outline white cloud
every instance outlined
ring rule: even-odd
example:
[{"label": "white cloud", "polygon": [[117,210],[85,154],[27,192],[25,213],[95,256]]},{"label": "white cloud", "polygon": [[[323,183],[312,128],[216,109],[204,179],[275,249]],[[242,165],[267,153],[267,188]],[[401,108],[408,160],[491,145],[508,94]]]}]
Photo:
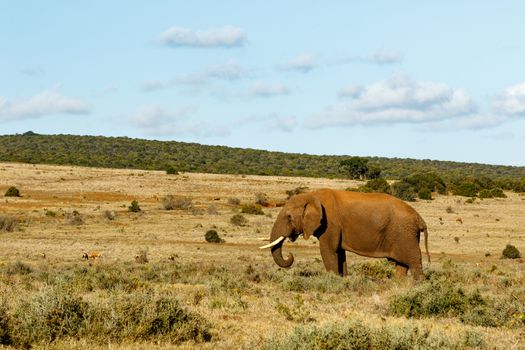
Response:
[{"label": "white cloud", "polygon": [[311,117],[307,121],[307,126],[314,127],[345,125],[361,125],[407,123],[424,123],[440,121],[472,115],[477,111],[477,107],[468,94],[462,89],[453,89],[442,83],[413,81],[407,74],[397,74],[388,79],[362,87],[354,85],[342,90],[339,94],[345,101]]},{"label": "white cloud", "polygon": [[316,55],[310,53],[306,53],[297,56],[285,63],[280,65],[280,68],[284,70],[292,70],[299,71],[303,73],[307,73],[317,67],[318,63],[318,59]]},{"label": "white cloud", "polygon": [[180,75],[172,79],[164,80],[146,80],[140,83],[140,91],[149,92],[166,89],[178,86],[196,86],[208,84],[213,80],[221,80],[232,81],[244,79],[249,77],[251,73],[239,63],[233,60],[231,60],[224,63],[208,67],[199,72],[182,75]]},{"label": "white cloud", "polygon": [[279,116],[274,114],[264,121],[267,129],[272,130],[278,130],[286,132],[291,132],[297,127],[298,123],[297,118],[293,116]]},{"label": "white cloud", "polygon": [[36,118],[42,117],[47,115],[62,114],[86,114],[90,112],[90,108],[87,103],[79,99],[66,97],[53,90],[46,90],[26,100],[8,100],[0,96],[0,120],[16,120]]},{"label": "white cloud", "polygon": [[376,50],[376,51],[369,55],[366,60],[371,63],[382,64],[380,65],[387,64],[391,64],[400,63],[402,60],[402,54],[396,51]]},{"label": "white cloud", "polygon": [[141,107],[131,114],[128,120],[131,124],[138,128],[147,135],[156,136],[187,135],[202,136],[206,137],[213,136],[223,136],[228,134],[229,130],[223,127],[217,128],[213,128],[207,123],[200,121],[191,120],[191,116],[198,110],[194,107],[187,107],[174,111],[170,111],[158,105],[150,105]]},{"label": "white cloud", "polygon": [[355,63],[365,63],[381,65],[385,65],[401,63],[403,59],[402,53],[398,51],[379,49],[373,52],[372,52],[367,55],[359,55],[347,57],[341,57],[332,59],[329,63],[337,65]]},{"label": "white cloud", "polygon": [[226,80],[236,80],[244,78],[248,76],[248,72],[237,62],[232,59],[224,64],[222,64],[210,67],[205,71],[204,76],[208,78],[212,78]]},{"label": "white cloud", "polygon": [[289,93],[289,89],[285,85],[281,84],[272,84],[260,81],[257,81],[254,85],[251,90],[250,95],[256,97],[270,97],[274,96],[285,95]]},{"label": "white cloud", "polygon": [[496,99],[494,106],[495,111],[498,113],[509,116],[525,116],[525,82],[523,82],[512,86],[504,90]]},{"label": "white cloud", "polygon": [[165,31],[161,36],[161,42],[166,45],[176,47],[196,47],[205,48],[220,47],[229,48],[243,45],[246,40],[246,35],[242,29],[231,26],[227,26],[225,27],[212,29],[205,31],[196,31],[181,27],[172,27]]}]

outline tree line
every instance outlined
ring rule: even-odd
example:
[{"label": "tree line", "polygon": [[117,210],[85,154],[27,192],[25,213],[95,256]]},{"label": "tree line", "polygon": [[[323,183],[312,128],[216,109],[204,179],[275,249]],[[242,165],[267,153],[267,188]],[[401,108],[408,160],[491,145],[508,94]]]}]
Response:
[{"label": "tree line", "polygon": [[376,157],[322,156],[293,153],[274,152],[259,150],[206,145],[173,141],[161,141],[115,137],[64,135],[41,135],[30,132],[23,134],[0,136],[0,161],[98,167],[155,170],[170,170],[175,172],[194,172],[255,175],[297,176],[335,178],[340,177],[352,177],[367,180],[380,178],[401,180],[417,174],[433,173],[444,181],[448,186],[462,179],[489,179],[502,188],[507,189],[525,187],[525,167],[492,165],[444,161]]}]

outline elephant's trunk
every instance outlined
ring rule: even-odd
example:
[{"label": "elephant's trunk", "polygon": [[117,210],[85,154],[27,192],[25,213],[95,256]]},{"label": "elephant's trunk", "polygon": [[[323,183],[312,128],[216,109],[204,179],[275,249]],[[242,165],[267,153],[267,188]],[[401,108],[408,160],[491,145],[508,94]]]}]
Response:
[{"label": "elephant's trunk", "polygon": [[[285,215],[281,212],[276,220],[272,230],[270,239],[272,242],[281,237],[287,237],[291,232],[291,228],[287,224],[286,220]],[[281,267],[286,268],[290,267],[293,263],[294,259],[293,254],[289,253],[288,259],[284,260],[282,253],[282,247],[284,239],[275,244],[272,248],[272,255],[274,260],[277,265]]]},{"label": "elephant's trunk", "polygon": [[289,257],[285,260],[282,255],[282,245],[284,241],[280,241],[276,246],[272,247],[272,254],[273,258],[277,265],[281,267],[286,268],[290,267],[293,263],[294,262],[294,258],[292,253],[289,253]]}]

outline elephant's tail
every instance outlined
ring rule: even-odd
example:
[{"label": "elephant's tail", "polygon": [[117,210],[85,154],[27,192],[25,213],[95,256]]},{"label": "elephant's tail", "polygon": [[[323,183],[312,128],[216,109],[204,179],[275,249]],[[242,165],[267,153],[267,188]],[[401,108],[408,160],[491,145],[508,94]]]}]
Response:
[{"label": "elephant's tail", "polygon": [[423,229],[425,241],[425,247],[428,260],[429,265],[431,262],[430,256],[428,248],[428,232],[426,224]]},{"label": "elephant's tail", "polygon": [[427,226],[424,220],[419,215],[419,230],[424,233],[425,245],[426,252],[428,260],[429,265],[431,262],[430,256],[428,248],[428,231]]}]

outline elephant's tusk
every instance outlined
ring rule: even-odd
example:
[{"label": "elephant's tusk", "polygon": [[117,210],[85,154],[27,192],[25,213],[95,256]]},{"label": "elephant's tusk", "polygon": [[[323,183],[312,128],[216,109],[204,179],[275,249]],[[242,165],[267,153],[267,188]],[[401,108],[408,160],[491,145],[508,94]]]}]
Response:
[{"label": "elephant's tusk", "polygon": [[276,245],[285,239],[285,237],[284,236],[280,236],[279,238],[272,242],[266,245],[260,247],[258,248],[262,249],[270,248]]},{"label": "elephant's tusk", "polygon": [[258,240],[265,241],[270,241],[270,238],[257,238]]}]

